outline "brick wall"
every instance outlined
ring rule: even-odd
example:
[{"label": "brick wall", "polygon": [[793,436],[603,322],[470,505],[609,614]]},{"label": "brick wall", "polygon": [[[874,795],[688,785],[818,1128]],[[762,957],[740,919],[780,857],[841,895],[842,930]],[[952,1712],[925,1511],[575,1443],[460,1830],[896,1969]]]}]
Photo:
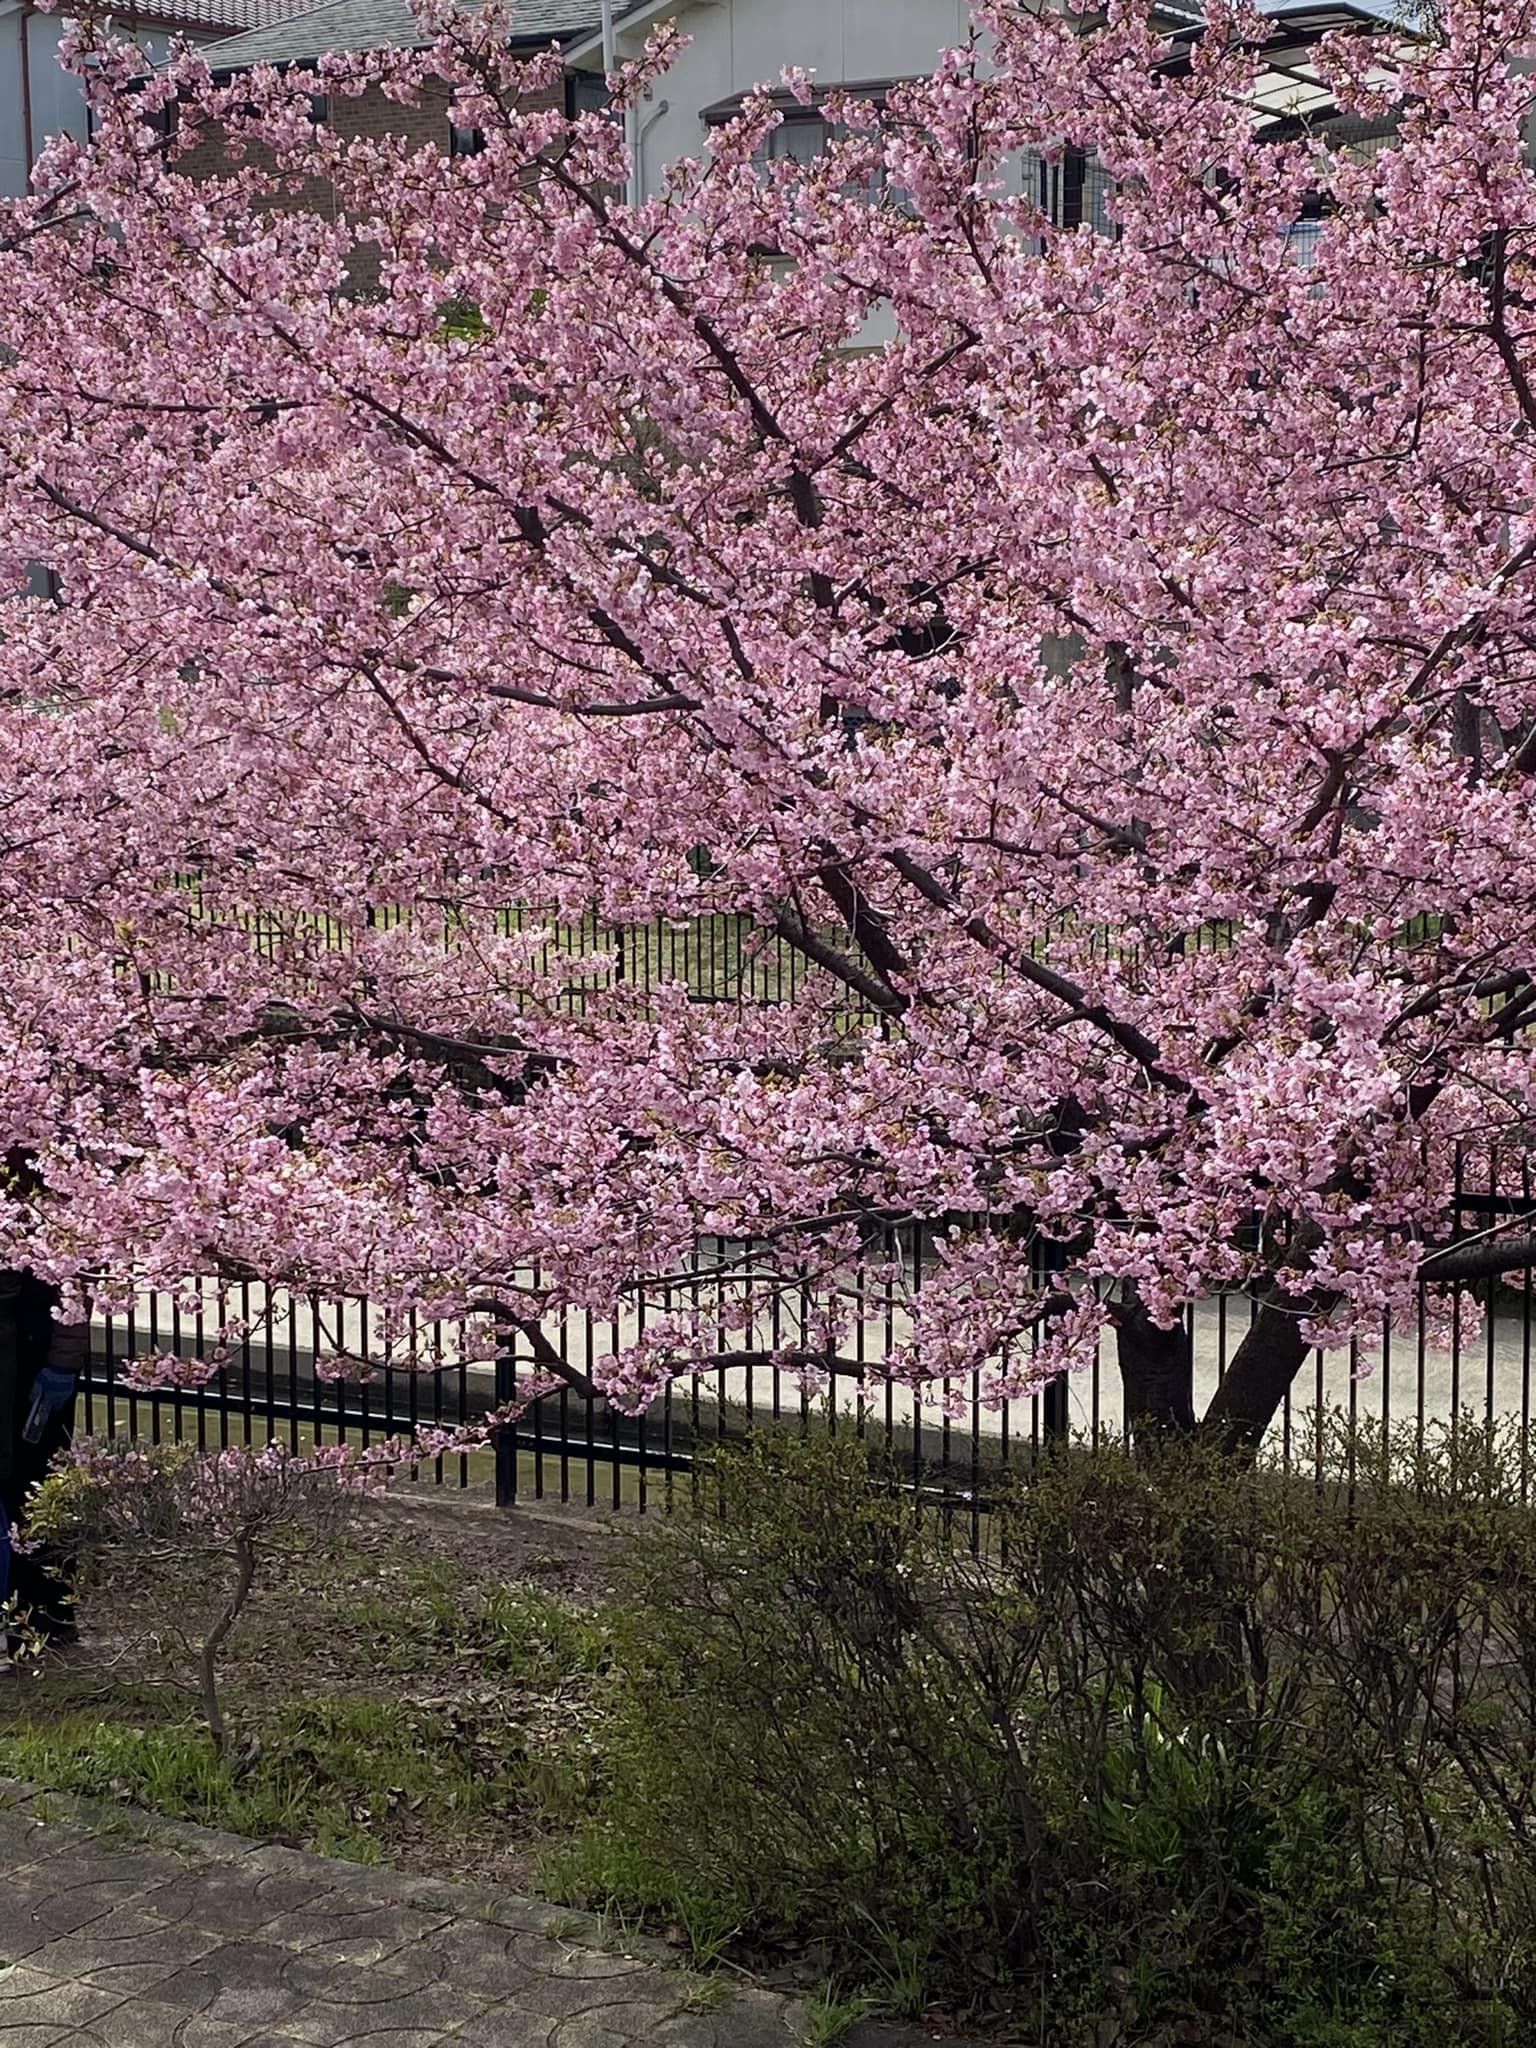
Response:
[{"label": "brick wall", "polygon": [[[373,88],[357,97],[331,95],[326,122],[340,138],[401,136],[414,148],[428,143],[448,153],[450,91],[445,85],[425,91],[417,105],[406,106]],[[337,196],[330,179],[310,179],[297,193],[273,199],[274,208],[312,211],[332,220],[337,212]],[[225,164],[222,132],[212,128],[179,160],[178,169],[192,177],[216,175]],[[367,290],[378,281],[378,249],[372,243],[356,248],[348,274],[354,289]],[[559,82],[524,103],[531,112],[563,104],[563,88]],[[260,152],[248,148],[245,164],[260,163]]]}]

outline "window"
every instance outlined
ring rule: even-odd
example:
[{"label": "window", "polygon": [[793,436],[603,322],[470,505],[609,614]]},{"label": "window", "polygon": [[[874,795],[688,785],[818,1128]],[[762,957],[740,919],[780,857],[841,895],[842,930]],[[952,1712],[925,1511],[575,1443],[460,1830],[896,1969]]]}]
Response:
[{"label": "window", "polygon": [[1286,257],[1301,268],[1311,268],[1316,261],[1321,238],[1325,228],[1325,203],[1319,195],[1313,195],[1302,204],[1299,217],[1281,232]]},{"label": "window", "polygon": [[566,111],[569,119],[591,112],[601,112],[608,107],[610,97],[605,79],[596,73],[580,71],[569,74],[566,83]]},{"label": "window", "polygon": [[787,160],[803,165],[811,165],[827,148],[832,132],[828,124],[820,115],[807,110],[796,110],[783,118],[779,126],[768,135],[756,153],[756,161],[764,167]]},{"label": "window", "polygon": [[450,123],[449,136],[449,153],[451,157],[469,157],[477,155],[485,149],[485,138],[483,132],[476,127]]},{"label": "window", "polygon": [[1324,231],[1324,222],[1319,218],[1301,218],[1282,231],[1285,256],[1302,268],[1311,268],[1316,262],[1320,239]]},{"label": "window", "polygon": [[[803,105],[786,94],[773,96],[781,116],[778,126],[765,137],[755,153],[754,162],[765,175],[785,162],[809,168],[845,133],[833,125],[817,107]],[[882,163],[848,190],[873,202],[906,208],[908,196],[891,182]],[[742,112],[742,101],[733,98],[703,109],[700,116],[707,130],[726,125]],[[844,89],[854,98],[882,107],[889,82],[873,84],[852,84]]]},{"label": "window", "polygon": [[309,113],[311,121],[317,126],[328,124],[330,117],[330,95],[324,91],[309,94]]},{"label": "window", "polygon": [[1034,150],[1025,153],[1023,188],[1056,227],[1066,230],[1087,223],[1097,232],[1112,236],[1117,231],[1106,204],[1113,189],[1111,178],[1093,155],[1080,150],[1066,149],[1053,160]]},{"label": "window", "polygon": [[[842,133],[814,110],[797,108],[786,112],[778,127],[769,134],[753,159],[765,171],[780,163],[789,162],[808,167],[817,161]],[[876,163],[862,180],[845,188],[852,196],[860,196],[875,204],[882,203],[905,208],[908,204],[907,194],[891,182],[884,163]]]}]

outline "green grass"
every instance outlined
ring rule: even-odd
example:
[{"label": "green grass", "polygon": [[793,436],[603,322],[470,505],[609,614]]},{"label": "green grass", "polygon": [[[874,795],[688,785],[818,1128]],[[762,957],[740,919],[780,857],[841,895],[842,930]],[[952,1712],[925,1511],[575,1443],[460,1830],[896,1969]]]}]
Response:
[{"label": "green grass", "polygon": [[52,1788],[121,1800],[164,1814],[251,1836],[303,1842],[322,1852],[368,1863],[379,1862],[394,1817],[408,1817],[414,1826],[450,1828],[515,1807],[525,1790],[526,1773],[520,1747],[483,1728],[470,1740],[460,1720],[413,1705],[361,1700],[297,1700],[254,1727],[263,1747],[254,1765],[216,1756],[200,1724],[181,1716],[128,1721],[88,1707],[0,1733],[0,1772]]},{"label": "green grass", "polygon": [[732,2004],[735,1996],[735,1986],[725,1974],[691,1977],[683,1989],[677,2008],[677,2015],[708,2016],[722,2012]]},{"label": "green grass", "polygon": [[874,2002],[866,1997],[842,1998],[832,1985],[824,1985],[806,2003],[799,2033],[801,2048],[839,2048],[855,2026],[875,2009]]},{"label": "green grass", "polygon": [[387,1595],[366,1595],[354,1604],[345,1620],[370,1643],[370,1655],[380,1670],[407,1673],[441,1669],[445,1661],[472,1661],[480,1672],[508,1678],[524,1686],[541,1686],[598,1673],[606,1657],[606,1634],[599,1620],[532,1586],[492,1585],[466,1604],[452,1569],[439,1561],[414,1567],[401,1587]]}]

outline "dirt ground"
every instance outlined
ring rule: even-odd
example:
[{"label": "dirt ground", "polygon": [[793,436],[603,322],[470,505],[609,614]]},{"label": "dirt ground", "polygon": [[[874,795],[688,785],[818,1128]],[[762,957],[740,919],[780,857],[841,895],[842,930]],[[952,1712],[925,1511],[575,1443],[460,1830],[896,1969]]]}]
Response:
[{"label": "dirt ground", "polygon": [[221,1559],[139,1568],[127,1559],[88,1574],[81,1585],[81,1644],[22,1666],[0,1686],[0,1770],[343,1855],[522,1888],[532,1883],[540,1851],[581,1803],[583,1735],[596,1717],[604,1657],[600,1609],[633,1526],[575,1509],[497,1508],[481,1495],[401,1493],[359,1503],[341,1535],[272,1557],[220,1659],[220,1692],[232,1731],[226,1758],[214,1758],[199,1711],[195,1651],[225,1596],[229,1573]]}]

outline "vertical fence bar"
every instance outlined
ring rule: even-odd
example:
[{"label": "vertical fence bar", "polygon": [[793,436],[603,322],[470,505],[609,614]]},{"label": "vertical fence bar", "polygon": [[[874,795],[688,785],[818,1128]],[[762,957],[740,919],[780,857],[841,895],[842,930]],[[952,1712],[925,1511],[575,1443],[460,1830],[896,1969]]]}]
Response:
[{"label": "vertical fence bar", "polygon": [[[344,1444],[348,1441],[349,1419],[347,1411],[344,1373],[339,1368],[342,1361],[338,1359],[333,1361],[339,1367],[334,1383],[336,1437],[338,1442]],[[341,1327],[342,1305],[334,1302],[328,1305],[336,1312],[338,1320],[337,1338],[344,1337],[344,1331]],[[337,1349],[343,1349],[344,1345],[338,1344]]]},{"label": "vertical fence bar", "polygon": [[[1531,1260],[1527,1259],[1523,1267],[1521,1297],[1521,1429],[1520,1437],[1521,1491],[1522,1504],[1529,1500],[1530,1458],[1532,1332],[1532,1293],[1533,1271]],[[1522,1207],[1528,1215],[1531,1207],[1531,1180],[1529,1156],[1525,1155],[1521,1165]]]},{"label": "vertical fence bar", "polygon": [[[571,1381],[563,1379],[559,1384],[559,1496],[564,1504],[571,1496]],[[565,1367],[571,1362],[571,1311],[562,1306],[559,1315],[559,1359]]]},{"label": "vertical fence bar", "polygon": [[715,1433],[717,1443],[723,1443],[727,1436],[727,1412],[729,1400],[729,1384],[726,1354],[732,1348],[729,1342],[729,1326],[731,1319],[728,1307],[730,1294],[726,1279],[727,1247],[724,1240],[716,1240],[713,1282],[713,1342],[718,1360],[715,1393],[716,1408]]},{"label": "vertical fence bar", "polygon": [[[698,1496],[700,1466],[699,1453],[702,1425],[700,1376],[696,1364],[689,1374],[687,1399],[689,1438],[689,1452],[688,1463],[691,1501],[696,1504]],[[694,1298],[697,1303],[701,1250],[696,1243],[692,1248],[691,1263],[694,1275]],[[695,1328],[701,1332],[693,1347],[693,1355],[697,1360],[703,1341],[701,1326],[696,1323]],[[717,1380],[717,1385],[723,1386],[723,1374]]]},{"label": "vertical fence bar", "polygon": [[[1451,1366],[1450,1389],[1450,1433],[1452,1478],[1455,1476],[1459,1430],[1462,1311],[1462,1284],[1457,1281],[1452,1283]],[[1458,1142],[1454,1152],[1453,1237],[1461,1234],[1464,1227],[1464,1156],[1462,1145]]]},{"label": "vertical fence bar", "polygon": [[253,1398],[252,1361],[249,1326],[250,1322],[250,1283],[241,1282],[239,1291],[241,1330],[240,1342],[242,1439],[247,1448],[252,1444]]},{"label": "vertical fence bar", "polygon": [[[544,1462],[545,1456],[544,1425],[544,1401],[541,1397],[532,1403],[533,1475],[535,1501],[543,1501],[545,1486]],[[536,1293],[540,1283],[539,1267],[534,1266],[531,1277],[532,1285]]]},{"label": "vertical fence bar", "polygon": [[[470,1419],[470,1405],[468,1367],[469,1326],[465,1319],[459,1318],[456,1325],[456,1340],[457,1348],[455,1365],[457,1410],[455,1420],[462,1425]],[[461,1491],[467,1489],[469,1482],[469,1454],[462,1449],[457,1455],[458,1486]]]},{"label": "vertical fence bar", "polygon": [[[421,1342],[417,1312],[413,1307],[409,1313],[407,1324],[408,1357],[407,1362],[407,1428],[414,1445],[420,1429]],[[419,1463],[413,1462],[410,1475],[414,1485],[420,1478]]]},{"label": "vertical fence bar", "polygon": [[[558,1395],[559,1407],[560,1433],[558,1464],[561,1502],[568,1505],[570,1498],[570,1387],[568,1379],[563,1379]],[[563,1365],[569,1368],[569,1309],[562,1304],[559,1320],[557,1348]]]},{"label": "vertical fence bar", "polygon": [[[136,1360],[138,1356],[136,1300],[131,1298],[125,1321],[124,1357],[129,1362]],[[131,1383],[128,1390],[128,1435],[136,1440],[139,1436],[138,1415],[138,1396]]]},{"label": "vertical fence bar", "polygon": [[321,1342],[321,1314],[318,1294],[311,1292],[308,1297],[310,1333],[311,1381],[311,1424],[314,1443],[318,1446],[324,1441],[323,1383],[319,1370]]},{"label": "vertical fence bar", "polygon": [[[146,1338],[148,1353],[151,1357],[159,1350],[159,1296],[157,1290],[151,1290],[148,1297]],[[160,1444],[162,1432],[162,1398],[157,1394],[150,1401],[150,1430],[152,1443]]]},{"label": "vertical fence bar", "polygon": [[1359,1376],[1359,1355],[1357,1343],[1352,1339],[1349,1348],[1349,1363],[1350,1369],[1348,1399],[1349,1430],[1347,1448],[1347,1490],[1350,1503],[1354,1501],[1356,1482]]},{"label": "vertical fence bar", "polygon": [[[207,1448],[208,1380],[199,1372],[196,1398],[197,1444],[200,1453]],[[204,1284],[200,1278],[197,1283],[196,1308],[194,1315],[194,1344],[196,1357],[202,1362],[205,1356]]]},{"label": "vertical fence bar", "polygon": [[[636,1471],[637,1477],[637,1510],[643,1515],[648,1510],[647,1416],[643,1411],[636,1419],[637,1451]],[[644,1336],[646,1303],[643,1287],[637,1298],[637,1332],[640,1337]]]},{"label": "vertical fence bar", "polygon": [[585,1346],[584,1367],[588,1390],[584,1397],[585,1441],[585,1504],[589,1509],[595,1506],[596,1486],[595,1402],[591,1390],[595,1355],[594,1320],[589,1307],[582,1310]]},{"label": "vertical fence bar", "polygon": [[[182,1355],[181,1303],[179,1295],[173,1293],[170,1297],[170,1341],[172,1354],[180,1359]],[[172,1402],[173,1428],[173,1440],[178,1443],[183,1441],[184,1429],[185,1392],[178,1379]]]},{"label": "vertical fence bar", "polygon": [[[923,1478],[922,1459],[922,1396],[923,1384],[919,1357],[918,1368],[914,1373],[912,1401],[912,1480],[916,1514],[921,1515]],[[912,1315],[917,1314],[917,1296],[921,1287],[923,1255],[922,1224],[917,1222],[912,1229]]]},{"label": "vertical fence bar", "polygon": [[981,1375],[979,1369],[974,1369],[971,1376],[971,1438],[969,1544],[972,1555],[978,1554],[980,1546],[981,1438]]},{"label": "vertical fence bar", "polygon": [[1430,1308],[1423,1297],[1423,1286],[1419,1286],[1419,1332],[1417,1336],[1417,1393],[1413,1407],[1415,1414],[1413,1425],[1413,1447],[1419,1458],[1423,1458],[1423,1431],[1426,1425],[1422,1410],[1425,1403],[1425,1375],[1430,1362],[1425,1355],[1430,1348]]},{"label": "vertical fence bar", "polygon": [[[518,1486],[518,1449],[516,1424],[503,1421],[494,1432],[495,1501],[498,1508],[510,1508],[516,1505]],[[494,1367],[494,1402],[498,1409],[515,1402],[517,1397],[515,1335],[509,1326],[499,1325]]]},{"label": "vertical fence bar", "polygon": [[[1282,1397],[1281,1412],[1282,1440],[1282,1468],[1288,1474],[1292,1471],[1294,1452],[1294,1414],[1292,1388],[1288,1382]],[[1248,1329],[1252,1329],[1256,1311],[1256,1307],[1252,1297],[1246,1296]]]},{"label": "vertical fence bar", "polygon": [[[1491,1438],[1495,1420],[1497,1329],[1500,1283],[1497,1276],[1490,1276],[1487,1285],[1485,1324],[1485,1426]],[[1496,1145],[1489,1145],[1489,1224],[1493,1224],[1498,1218],[1498,1153]],[[1490,1441],[1488,1454],[1492,1456],[1492,1445]]]},{"label": "vertical fence bar", "polygon": [[[431,1376],[432,1385],[431,1418],[434,1431],[441,1429],[444,1419],[443,1396],[443,1383],[446,1365],[442,1319],[436,1318],[432,1322],[430,1339],[433,1368]],[[442,1451],[438,1448],[432,1462],[432,1484],[441,1487],[444,1479],[444,1460]],[[461,1327],[458,1355],[463,1356],[463,1335]],[[466,1419],[462,1414],[458,1419],[462,1421]]]},{"label": "vertical fence bar", "polygon": [[[1070,1396],[1067,1374],[1063,1372],[1056,1375],[1044,1388],[1042,1422],[1047,1445],[1058,1445],[1066,1441],[1070,1433]],[[1041,1246],[1041,1279],[1046,1280],[1065,1271],[1067,1259],[1063,1246],[1046,1240]],[[1193,1342],[1193,1312],[1191,1308],[1191,1347]]]},{"label": "vertical fence bar", "polygon": [[[358,1345],[359,1371],[358,1400],[361,1443],[365,1452],[370,1446],[373,1433],[374,1418],[371,1395],[370,1328],[370,1311],[367,1297],[360,1297],[357,1305],[359,1334]],[[345,1316],[345,1304],[338,1304],[338,1320]]]},{"label": "vertical fence bar", "polygon": [[[889,1359],[895,1348],[894,1320],[896,1304],[895,1265],[899,1244],[895,1231],[888,1228],[883,1234],[882,1245],[885,1269],[883,1275],[885,1356]],[[894,1453],[896,1429],[894,1384],[888,1373],[885,1382],[884,1423],[888,1452]]]},{"label": "vertical fence bar", "polygon": [[[756,1251],[754,1239],[748,1238],[743,1243],[742,1311],[744,1332],[744,1348],[755,1352],[759,1341],[757,1292],[755,1269]],[[755,1393],[755,1366],[750,1364],[744,1368],[743,1399],[746,1425],[749,1432],[755,1428],[756,1418]]]},{"label": "vertical fence bar", "polygon": [[276,1392],[273,1317],[273,1290],[268,1284],[264,1289],[263,1339],[262,1343],[263,1361],[264,1405],[268,1443],[276,1441],[279,1436]]},{"label": "vertical fence bar", "polygon": [[[608,1408],[608,1430],[611,1476],[611,1508],[617,1513],[622,1505],[622,1476],[621,1433],[618,1413],[610,1400]],[[610,1353],[616,1356],[620,1349],[619,1305],[616,1304],[609,1326],[611,1335],[609,1347]]]}]

